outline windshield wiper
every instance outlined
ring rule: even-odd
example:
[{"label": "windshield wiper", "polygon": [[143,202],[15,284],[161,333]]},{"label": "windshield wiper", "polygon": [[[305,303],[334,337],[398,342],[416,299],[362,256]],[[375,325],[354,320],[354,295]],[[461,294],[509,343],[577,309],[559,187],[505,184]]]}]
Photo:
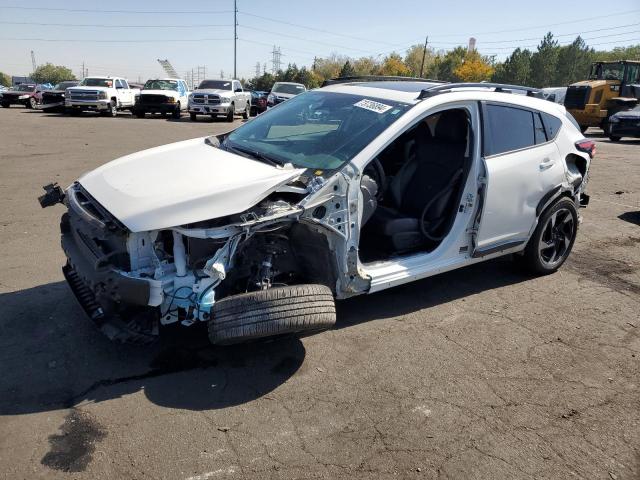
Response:
[{"label": "windshield wiper", "polygon": [[275,166],[282,166],[283,163],[273,158],[258,151],[236,146],[232,146],[227,143],[229,142],[225,142],[220,145],[226,149],[231,151],[235,151],[240,153],[244,156],[248,156],[272,165]]}]

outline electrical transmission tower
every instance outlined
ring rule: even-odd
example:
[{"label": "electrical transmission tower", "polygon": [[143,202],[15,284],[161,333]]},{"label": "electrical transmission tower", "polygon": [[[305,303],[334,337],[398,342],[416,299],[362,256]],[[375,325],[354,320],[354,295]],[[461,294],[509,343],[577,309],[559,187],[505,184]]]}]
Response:
[{"label": "electrical transmission tower", "polygon": [[37,68],[34,51],[32,49],[31,52],[31,58],[33,69],[34,73],[36,69]]},{"label": "electrical transmission tower", "polygon": [[178,74],[168,59],[163,60],[159,59],[157,59],[158,62],[162,67],[169,77],[174,78],[180,78]]},{"label": "electrical transmission tower", "polygon": [[224,71],[222,70],[220,70],[220,79],[224,79]]},{"label": "electrical transmission tower", "polygon": [[255,68],[255,76],[258,77],[260,76],[261,68],[260,62],[257,62]]},{"label": "electrical transmission tower", "polygon": [[281,51],[280,47],[277,47],[274,45],[272,53],[272,71],[274,75],[281,69]]}]

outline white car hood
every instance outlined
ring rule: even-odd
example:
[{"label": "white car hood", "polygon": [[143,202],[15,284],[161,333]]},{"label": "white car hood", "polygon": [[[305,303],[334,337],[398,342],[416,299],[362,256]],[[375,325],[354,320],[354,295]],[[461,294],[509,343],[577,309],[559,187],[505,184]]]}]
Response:
[{"label": "white car hood", "polygon": [[107,91],[115,87],[102,87],[98,86],[94,87],[88,86],[77,86],[73,87],[69,87],[68,90],[79,91]]},{"label": "white car hood", "polygon": [[234,95],[234,92],[230,90],[216,89],[196,89],[193,93],[215,94],[222,96],[230,97]]},{"label": "white car hood", "polygon": [[146,94],[163,95],[168,97],[172,97],[176,98],[180,96],[178,92],[173,90],[151,89],[143,89],[145,90],[141,90],[141,94]]},{"label": "white car hood", "polygon": [[106,209],[133,232],[156,230],[236,214],[248,209],[279,187],[302,173],[304,169],[276,167],[221,150],[206,143],[204,137],[171,144],[131,154],[108,163],[82,176],[78,182]]}]

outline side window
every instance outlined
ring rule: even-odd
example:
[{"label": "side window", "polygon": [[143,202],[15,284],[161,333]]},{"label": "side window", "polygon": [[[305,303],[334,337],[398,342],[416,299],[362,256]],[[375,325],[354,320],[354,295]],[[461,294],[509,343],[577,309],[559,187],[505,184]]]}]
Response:
[{"label": "side window", "polygon": [[236,81],[233,82],[233,87],[234,91],[240,89],[241,87],[240,82]]},{"label": "side window", "polygon": [[123,88],[128,89],[129,87],[129,86],[126,80],[122,79],[121,78],[121,83]]},{"label": "side window", "polygon": [[484,128],[484,154],[487,156],[499,154],[532,146],[536,144],[536,140],[534,130],[534,124],[533,113],[530,111],[512,107],[487,104],[485,109]]},{"label": "side window", "polygon": [[562,124],[561,120],[554,116],[546,113],[541,113],[547,137],[549,140],[553,140],[557,135]]},{"label": "side window", "polygon": [[534,132],[536,144],[546,143],[547,139],[546,133],[539,113],[534,113]]},{"label": "side window", "polygon": [[115,88],[124,88],[120,79],[116,79],[115,84]]}]

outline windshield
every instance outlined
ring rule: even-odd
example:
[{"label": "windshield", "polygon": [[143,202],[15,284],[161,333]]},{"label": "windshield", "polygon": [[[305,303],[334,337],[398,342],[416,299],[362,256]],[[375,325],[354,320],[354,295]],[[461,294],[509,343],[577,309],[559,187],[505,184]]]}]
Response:
[{"label": "windshield", "polygon": [[198,89],[212,89],[231,90],[231,82],[223,80],[205,80],[200,83]]},{"label": "windshield", "polygon": [[302,93],[306,91],[305,87],[303,85],[291,84],[281,84],[277,83],[273,86],[272,91],[274,93],[283,93],[296,95]]},{"label": "windshield", "polygon": [[85,78],[80,84],[80,86],[101,87],[113,87],[113,80],[104,78]]},{"label": "windshield", "polygon": [[388,100],[378,100],[357,95],[316,91],[312,91],[297,96],[238,128],[226,138],[223,147],[235,148],[247,152],[255,152],[270,158],[279,163],[290,163],[296,166],[317,169],[336,169],[351,159],[409,109],[411,105]]},{"label": "windshield", "polygon": [[54,90],[64,90],[70,87],[76,86],[77,84],[77,82],[72,81],[70,82],[62,82],[57,84],[54,88]]},{"label": "windshield", "polygon": [[17,91],[27,92],[31,92],[35,90],[35,85],[30,85],[22,84],[14,87],[13,89]]},{"label": "windshield", "polygon": [[603,64],[597,64],[593,66],[590,77],[591,79],[606,80],[623,80],[624,66],[622,63],[605,63]]},{"label": "windshield", "polygon": [[178,82],[174,80],[148,80],[144,85],[143,89],[154,90],[171,90],[178,91]]}]

